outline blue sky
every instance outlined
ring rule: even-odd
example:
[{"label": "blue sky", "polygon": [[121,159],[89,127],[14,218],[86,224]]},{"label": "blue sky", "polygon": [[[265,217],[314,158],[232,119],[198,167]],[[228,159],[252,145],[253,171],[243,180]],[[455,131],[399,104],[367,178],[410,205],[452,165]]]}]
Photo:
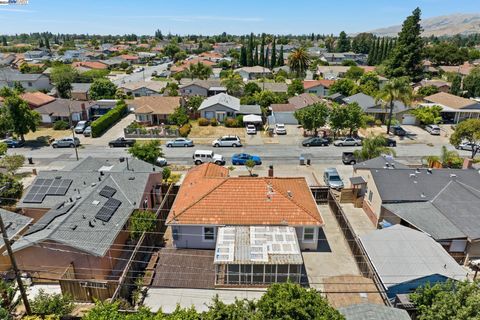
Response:
[{"label": "blue sky", "polygon": [[129,0],[29,0],[29,4],[22,6],[0,6],[0,33],[14,34],[15,33],[43,31],[70,33],[121,34],[129,33],[144,34],[153,34],[158,27],[165,34],[169,32],[183,34],[217,34],[223,32],[238,34],[265,32],[278,34],[331,33],[337,34],[344,29],[349,34],[399,24],[417,6],[421,7],[424,18],[454,13],[480,13],[480,0],[423,0],[419,1],[403,0],[274,0]]}]

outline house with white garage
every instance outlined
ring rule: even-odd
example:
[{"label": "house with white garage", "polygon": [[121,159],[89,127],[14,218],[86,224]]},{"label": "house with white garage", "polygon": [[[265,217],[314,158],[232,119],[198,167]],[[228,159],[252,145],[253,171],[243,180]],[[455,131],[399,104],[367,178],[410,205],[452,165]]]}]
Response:
[{"label": "house with white garage", "polygon": [[203,118],[211,119],[215,119],[220,122],[224,122],[225,119],[230,118],[234,118],[238,115],[249,115],[251,114],[261,116],[262,114],[261,107],[258,105],[240,105],[240,99],[229,95],[225,93],[219,93],[219,94],[209,97],[203,101],[198,110]]},{"label": "house with white garage", "polygon": [[455,124],[467,119],[476,119],[480,118],[480,102],[472,99],[468,99],[444,92],[440,92],[426,97],[425,96],[424,101],[421,105],[428,106],[437,105],[441,107],[442,109],[441,115],[445,123],[453,123]]}]

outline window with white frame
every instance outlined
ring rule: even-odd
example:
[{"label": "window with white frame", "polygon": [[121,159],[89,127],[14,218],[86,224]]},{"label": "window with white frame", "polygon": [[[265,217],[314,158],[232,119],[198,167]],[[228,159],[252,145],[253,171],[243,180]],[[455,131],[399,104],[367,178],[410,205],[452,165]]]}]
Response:
[{"label": "window with white frame", "polygon": [[215,239],[215,228],[213,227],[204,227],[203,230],[203,240],[206,241],[214,241]]},{"label": "window with white frame", "polygon": [[315,228],[311,227],[305,227],[303,230],[303,240],[306,241],[313,241],[315,237]]}]

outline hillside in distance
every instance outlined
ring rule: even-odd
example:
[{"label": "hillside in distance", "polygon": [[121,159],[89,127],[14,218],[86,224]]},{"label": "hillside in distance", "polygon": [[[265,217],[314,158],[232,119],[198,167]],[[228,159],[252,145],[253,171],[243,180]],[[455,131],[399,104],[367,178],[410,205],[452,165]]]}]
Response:
[{"label": "hillside in distance", "polygon": [[[422,36],[450,36],[458,34],[465,35],[480,33],[480,13],[471,13],[467,14],[459,13],[460,14],[455,14],[435,17],[422,20],[421,24],[424,30]],[[396,36],[401,29],[401,25],[400,25],[372,30],[370,32],[378,36]]]}]

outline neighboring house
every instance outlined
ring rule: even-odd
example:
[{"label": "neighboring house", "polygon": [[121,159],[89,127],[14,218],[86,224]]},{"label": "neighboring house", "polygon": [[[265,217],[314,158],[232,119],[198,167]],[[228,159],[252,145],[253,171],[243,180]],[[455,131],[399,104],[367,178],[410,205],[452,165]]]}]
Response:
[{"label": "neighboring house", "polygon": [[115,58],[117,58],[122,61],[128,62],[130,64],[138,64],[140,61],[141,60],[139,56],[135,55],[130,55],[126,54],[124,55],[119,55],[119,56]]},{"label": "neighboring house", "polygon": [[123,84],[121,84],[118,88],[124,91],[126,95],[131,96],[138,97],[149,96],[160,95],[162,90],[167,86],[167,82],[161,81],[140,81],[138,82],[130,82]]},{"label": "neighboring house", "polygon": [[[262,285],[290,280],[298,283],[301,277],[303,261],[300,250],[316,250],[320,231],[324,223],[312,194],[304,178],[250,177],[229,177],[227,168],[210,163],[191,168],[181,186],[166,222],[172,230],[173,246],[177,248],[183,248],[215,250],[215,285],[246,285],[255,284]],[[239,280],[239,274],[243,277],[249,275],[247,280]]]},{"label": "neighboring house", "polygon": [[41,123],[48,124],[52,124],[58,120],[62,120],[68,122],[72,121],[76,122],[89,119],[90,108],[95,104],[87,101],[78,101],[58,98],[53,101],[49,103],[43,105],[35,110],[37,112],[41,115]]},{"label": "neighboring house", "polygon": [[349,66],[320,66],[320,64],[317,68],[317,75],[321,78],[329,80],[336,80],[344,77],[346,73],[350,68]]},{"label": "neighboring house", "polygon": [[187,70],[190,66],[191,65],[195,65],[199,63],[201,63],[205,65],[205,66],[212,67],[216,65],[216,63],[204,58],[197,57],[195,58],[185,60],[182,64],[178,65],[175,65],[170,68],[170,70],[173,74]]},{"label": "neighboring house", "polygon": [[89,93],[90,88],[92,84],[90,83],[72,83],[71,95],[72,99],[77,100],[85,101],[90,100]]},{"label": "neighboring house", "polygon": [[224,42],[222,43],[215,43],[213,46],[214,53],[215,52],[223,55],[226,54],[229,50],[233,49],[237,49],[238,48],[238,44],[235,42]]},{"label": "neighboring house", "polygon": [[427,87],[431,86],[435,87],[440,91],[438,92],[443,92],[448,93],[450,90],[451,84],[448,82],[441,80],[431,80],[425,79],[413,85],[414,91],[418,92],[419,89],[423,87]]},{"label": "neighboring house", "polygon": [[331,85],[336,81],[332,80],[328,80],[322,79],[320,80],[313,80],[303,81],[303,85],[306,93],[313,94],[314,94],[319,97],[324,97],[329,95],[329,89]]},{"label": "neighboring house", "polygon": [[359,237],[368,258],[372,264],[388,296],[392,300],[399,294],[409,294],[428,283],[432,284],[444,282],[451,280],[466,280],[467,270],[460,266],[441,246],[425,233],[399,225],[396,225],[385,229],[374,231]]},{"label": "neighboring house", "polygon": [[80,67],[92,70],[104,70],[108,68],[108,65],[102,62],[98,61],[83,61],[81,62],[73,62],[71,67],[78,68]]},{"label": "neighboring house", "polygon": [[10,66],[15,60],[15,58],[16,58],[14,54],[6,53],[4,54],[0,54],[0,67]]},{"label": "neighboring house", "polygon": [[475,68],[475,65],[468,62],[466,62],[462,65],[458,66],[439,66],[439,69],[446,73],[455,73],[459,74],[463,76],[469,75],[471,71]]},{"label": "neighboring house", "polygon": [[322,101],[320,98],[312,94],[306,93],[304,93],[297,96],[292,97],[288,99],[289,104],[290,104],[294,105],[297,110],[298,110]]},{"label": "neighboring house", "polygon": [[441,114],[445,123],[452,123],[456,124],[464,120],[469,119],[476,119],[480,118],[480,102],[477,101],[456,96],[449,93],[440,92],[435,94],[428,96],[424,98],[425,103],[421,104],[429,106],[432,105],[437,105],[443,108]]},{"label": "neighboring house", "polygon": [[132,106],[135,110],[135,115],[136,121],[142,123],[150,125],[154,125],[165,124],[168,122],[168,116],[174,113],[175,109],[181,106],[182,101],[182,97],[152,96],[148,97],[140,97],[133,100],[128,101],[129,106]]},{"label": "neighboring house", "polygon": [[363,178],[366,183],[362,208],[375,226],[388,226],[394,224],[401,224],[425,232],[445,247],[448,252],[460,262],[467,263],[471,260],[480,258],[480,213],[478,209],[480,205],[480,175],[476,170],[458,169],[408,169],[398,168],[397,164],[393,170],[391,164],[389,169],[378,169],[364,170],[356,169],[355,174]]},{"label": "neighboring house", "polygon": [[86,56],[86,52],[84,49],[80,49],[78,50],[66,50],[61,58],[61,60],[65,62],[69,62],[75,60],[85,60]]},{"label": "neighboring house", "polygon": [[264,82],[263,82],[255,82],[262,90],[271,91],[277,93],[287,93],[288,89],[288,85],[285,83]]},{"label": "neighboring house", "polygon": [[162,177],[161,170],[152,170],[152,165],[136,159],[129,159],[128,163],[124,162],[87,158],[69,169],[40,172],[18,204],[25,216],[33,217],[35,222],[20,239],[15,242],[12,246],[19,268],[37,279],[59,280],[68,271],[68,279],[99,280],[115,279],[122,272],[125,265],[122,254],[129,238],[128,226],[131,214],[136,210],[156,210],[162,199],[161,189]]},{"label": "neighboring house", "polygon": [[[0,208],[0,214],[4,224],[8,239],[9,239],[11,244],[19,237],[25,232],[29,225],[33,220],[32,218],[28,217],[9,211]],[[6,254],[6,249],[3,237],[0,237],[0,272],[4,272],[9,271],[11,267],[11,263],[10,259]]]},{"label": "neighboring house", "polygon": [[340,308],[338,310],[345,318],[345,320],[411,320],[411,318],[406,310],[399,309],[383,305],[368,303],[362,303]]},{"label": "neighboring house", "polygon": [[288,103],[284,104],[273,104],[268,108],[273,112],[268,118],[268,124],[272,126],[278,123],[296,125],[298,125],[298,121],[294,115],[295,111],[309,106],[322,101],[320,98],[315,95],[308,93],[304,93],[297,96],[292,97],[288,99]]},{"label": "neighboring house", "polygon": [[345,61],[353,61],[357,63],[358,64],[366,64],[367,58],[368,60],[368,55],[366,54],[356,53],[352,52],[336,53],[331,53],[325,52],[320,54],[320,59],[333,65],[339,65],[343,63]]},{"label": "neighboring house", "polygon": [[201,80],[197,79],[195,80],[185,79],[181,79],[180,84],[179,91],[182,96],[197,96],[208,97],[213,96],[220,93],[226,93],[227,89],[221,84],[221,80],[215,80],[211,79],[207,80]]},{"label": "neighboring house", "polygon": [[268,68],[260,66],[254,66],[250,67],[244,67],[236,69],[235,68],[235,73],[237,73],[241,76],[244,81],[248,80],[252,80],[260,78],[269,77],[272,75],[272,71]]},{"label": "neighboring house", "polygon": [[26,92],[19,96],[29,104],[30,108],[35,109],[51,102],[55,100],[55,98],[44,93],[40,92]]},{"label": "neighboring house", "polygon": [[[357,94],[344,98],[343,100],[344,104],[357,103],[367,115],[375,116],[376,119],[380,119],[383,123],[388,118],[389,112],[389,108],[383,106],[381,101],[375,101],[375,98],[372,97],[363,93],[357,93]],[[403,116],[411,109],[400,101],[394,101],[393,117],[401,121],[403,120]]]},{"label": "neighboring house", "polygon": [[118,102],[118,100],[114,99],[103,99],[92,102],[92,103],[89,110],[88,117],[90,120],[94,120],[101,116],[105,114],[116,106]]},{"label": "neighboring house", "polygon": [[257,115],[261,115],[262,113],[260,106],[256,105],[240,105],[240,99],[229,95],[225,93],[219,93],[219,94],[209,97],[203,101],[198,110],[202,117],[209,119],[217,118],[217,121],[222,122],[228,118],[233,118],[239,115],[247,115],[252,114]]},{"label": "neighboring house", "polygon": [[27,61],[41,61],[48,60],[50,59],[50,55],[48,51],[44,50],[34,50],[32,51],[28,51],[24,53],[24,60]]},{"label": "neighboring house", "polygon": [[44,74],[23,74],[16,70],[5,68],[0,70],[0,87],[8,87],[13,88],[15,82],[19,82],[26,91],[38,91],[42,90],[50,91],[53,87],[50,81],[48,76]]}]

